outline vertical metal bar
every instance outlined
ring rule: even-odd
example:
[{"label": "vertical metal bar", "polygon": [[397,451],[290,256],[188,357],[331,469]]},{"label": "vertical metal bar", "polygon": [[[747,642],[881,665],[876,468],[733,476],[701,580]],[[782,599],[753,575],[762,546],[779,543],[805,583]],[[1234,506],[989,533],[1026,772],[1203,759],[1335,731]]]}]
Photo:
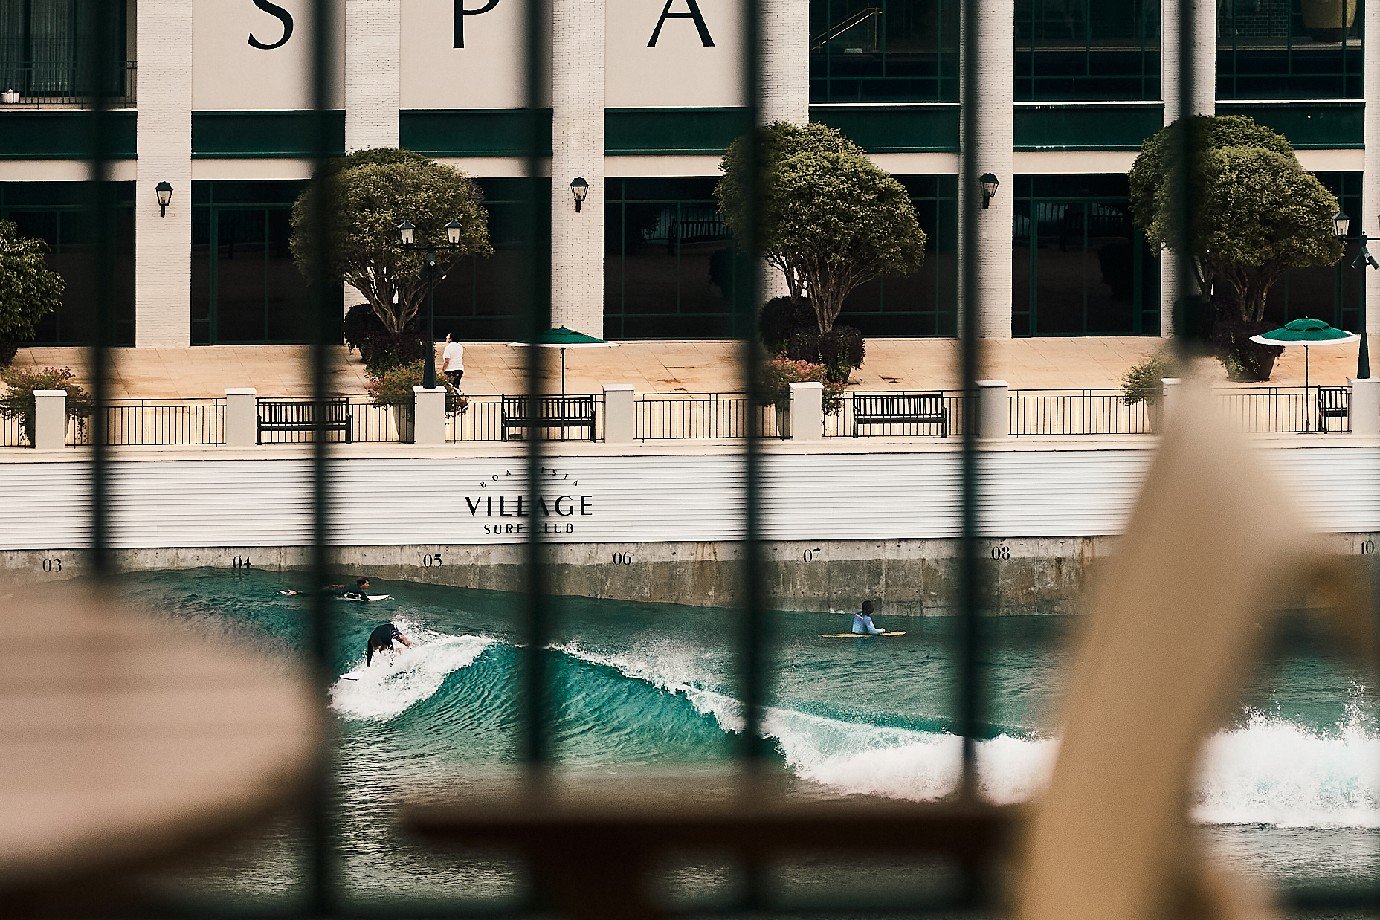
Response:
[{"label": "vertical metal bar", "polygon": [[[1195,113],[1194,100],[1196,89],[1195,47],[1196,19],[1202,13],[1198,8],[1199,0],[1183,0],[1179,8],[1178,35],[1179,50],[1178,61],[1178,106],[1180,130],[1175,134],[1170,167],[1171,188],[1177,190],[1171,202],[1171,238],[1186,240],[1194,194],[1190,187],[1192,146],[1191,127]],[[1182,252],[1174,256],[1175,291],[1180,298],[1196,288],[1195,274],[1192,270],[1191,255]],[[1178,334],[1171,338],[1179,362],[1186,361],[1188,344],[1184,335]],[[1181,322],[1186,311],[1177,311]]]},{"label": "vertical metal bar", "polygon": [[976,202],[977,178],[981,172],[978,156],[981,45],[978,22],[982,7],[978,0],[964,0],[961,58],[961,116],[963,125],[960,175],[965,186],[959,190],[959,206],[965,208],[959,251],[960,296],[960,367],[963,417],[960,466],[960,540],[956,597],[959,614],[957,688],[959,698],[958,726],[962,741],[962,795],[977,795],[977,738],[981,729],[984,706],[980,668],[982,635],[980,619],[983,603],[979,557],[978,476],[977,432],[980,428],[980,401],[975,397],[981,357],[978,323],[979,300],[977,290],[979,263],[977,221],[984,216]]},{"label": "vertical metal bar", "polygon": [[[547,14],[548,0],[528,0],[525,22],[525,109],[526,131],[525,178],[522,195],[526,211],[525,230],[528,261],[525,292],[526,322],[526,394],[533,412],[540,412],[546,351],[536,345],[548,327],[550,295],[550,243],[540,231],[555,217],[548,214],[551,199],[542,177],[547,125],[543,105],[547,85],[543,37],[552,18]],[[535,769],[550,760],[549,701],[551,689],[544,650],[549,632],[546,575],[540,529],[535,513],[540,504],[544,429],[533,427],[526,430],[526,470],[529,507],[532,511],[525,546],[524,652],[522,658],[521,682],[524,731],[521,748],[525,762]]]},{"label": "vertical metal bar", "polygon": [[[90,389],[96,409],[91,416],[92,476],[90,515],[90,565],[97,579],[114,575],[115,565],[110,549],[110,454],[107,442],[108,419],[104,407],[109,403],[109,350],[113,342],[114,322],[113,292],[120,287],[113,283],[116,267],[114,214],[118,204],[112,179],[114,123],[106,78],[112,71],[117,32],[109,25],[116,21],[116,5],[123,0],[96,0],[86,8],[94,18],[88,25],[85,59],[93,104],[87,120],[90,160],[87,205],[95,221],[96,290],[94,295],[95,321],[89,356]],[[80,14],[71,22],[76,36],[83,34]]]},{"label": "vertical metal bar", "polygon": [[[316,241],[316,258],[310,269],[308,303],[313,325],[310,380],[313,406],[312,455],[312,543],[310,560],[311,596],[311,647],[320,707],[327,707],[327,689],[334,677],[335,632],[331,618],[331,599],[318,588],[331,582],[330,519],[330,437],[326,427],[332,354],[340,334],[340,314],[332,308],[341,281],[331,273],[328,249],[332,242],[333,203],[330,199],[329,176],[333,151],[332,122],[334,59],[334,4],[329,0],[312,0],[313,26],[310,55],[313,118],[311,144],[315,190],[310,217],[311,235]],[[334,742],[328,737],[321,752],[308,812],[308,895],[316,915],[327,916],[338,910],[338,862],[333,851],[336,834],[333,788]]]},{"label": "vertical metal bar", "polygon": [[[760,498],[762,416],[750,398],[744,447],[745,511],[743,538],[742,657],[741,663],[744,722],[740,754],[751,770],[769,753],[761,735],[767,688],[767,646],[769,637],[760,542]],[[742,62],[744,102],[740,136],[752,139],[746,148],[744,189],[749,217],[735,267],[736,310],[741,341],[741,364],[750,395],[760,388],[760,351],[754,339],[762,268],[759,228],[763,209],[763,154],[759,126],[761,107],[761,0],[744,0],[744,56]]]}]

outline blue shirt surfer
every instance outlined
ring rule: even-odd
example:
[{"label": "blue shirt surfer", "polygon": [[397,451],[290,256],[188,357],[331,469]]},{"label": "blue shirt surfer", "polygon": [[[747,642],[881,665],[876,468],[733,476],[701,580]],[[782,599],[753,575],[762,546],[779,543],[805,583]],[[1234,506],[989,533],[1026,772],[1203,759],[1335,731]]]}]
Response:
[{"label": "blue shirt surfer", "polygon": [[884,630],[876,627],[871,619],[874,608],[872,600],[865,600],[862,604],[861,611],[854,614],[854,620],[851,633],[862,635],[883,635]]},{"label": "blue shirt surfer", "polygon": [[392,622],[375,626],[368,639],[366,654],[366,667],[371,665],[375,652],[389,651],[389,663],[392,664],[392,655],[396,650],[393,644],[396,640],[408,647],[413,647],[411,643]]}]

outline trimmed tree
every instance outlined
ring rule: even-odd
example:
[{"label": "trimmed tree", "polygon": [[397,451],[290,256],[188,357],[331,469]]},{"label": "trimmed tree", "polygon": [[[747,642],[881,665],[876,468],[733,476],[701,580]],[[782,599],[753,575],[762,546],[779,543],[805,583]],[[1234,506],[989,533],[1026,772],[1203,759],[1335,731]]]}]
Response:
[{"label": "trimmed tree", "polygon": [[[907,191],[896,179],[874,165],[862,149],[834,129],[818,124],[798,125],[778,121],[759,132],[764,168],[763,208],[759,238],[763,257],[785,275],[793,303],[809,300],[821,336],[831,331],[847,296],[859,286],[885,273],[910,274],[922,264],[926,241]],[[748,223],[748,204],[744,192],[745,160],[751,138],[736,139],[722,160],[723,175],[714,192],[730,231],[741,241]]]},{"label": "trimmed tree", "polygon": [[[1244,116],[1197,116],[1166,126],[1146,141],[1129,174],[1131,210],[1150,243],[1188,256],[1202,295],[1213,295],[1242,325],[1262,323],[1267,296],[1282,274],[1289,268],[1334,265],[1343,253],[1342,243],[1334,237],[1332,219],[1338,208],[1337,200],[1313,175],[1300,167],[1288,139]],[[1189,194],[1200,206],[1193,209],[1193,220],[1180,234],[1173,223],[1173,207],[1178,193],[1172,167],[1174,145],[1185,128],[1190,132]]]},{"label": "trimmed tree", "polygon": [[43,240],[21,236],[17,225],[8,221],[0,221],[0,367],[8,364],[13,358],[18,345],[34,338],[39,321],[59,307],[65,287],[64,279],[46,266],[45,257],[49,247]]},{"label": "trimmed tree", "polygon": [[[492,254],[482,192],[465,173],[410,151],[388,148],[359,151],[340,159],[325,179],[334,217],[330,272],[361,293],[386,331],[393,334],[409,331],[425,301],[428,288],[421,254],[400,249],[398,226],[406,220],[415,225],[418,242],[446,240],[446,224],[454,219],[461,225],[460,248],[437,251],[437,267],[443,276],[460,256]],[[292,208],[292,253],[300,269],[308,274],[318,251],[310,229],[313,203],[318,187],[314,184],[300,195]]]}]

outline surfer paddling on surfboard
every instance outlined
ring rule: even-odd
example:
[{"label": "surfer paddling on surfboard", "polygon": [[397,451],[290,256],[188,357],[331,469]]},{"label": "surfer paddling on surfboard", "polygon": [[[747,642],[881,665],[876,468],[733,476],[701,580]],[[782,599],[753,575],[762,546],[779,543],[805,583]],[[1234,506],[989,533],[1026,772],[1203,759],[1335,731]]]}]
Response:
[{"label": "surfer paddling on surfboard", "polygon": [[881,635],[886,631],[875,626],[872,619],[872,614],[874,610],[874,604],[870,599],[862,602],[861,610],[853,615],[852,633],[859,635]]},{"label": "surfer paddling on surfboard", "polygon": [[371,665],[375,652],[388,652],[390,666],[396,649],[393,643],[397,641],[410,648],[412,644],[408,638],[403,635],[396,625],[390,622],[375,627],[369,636],[366,652],[366,667]]}]

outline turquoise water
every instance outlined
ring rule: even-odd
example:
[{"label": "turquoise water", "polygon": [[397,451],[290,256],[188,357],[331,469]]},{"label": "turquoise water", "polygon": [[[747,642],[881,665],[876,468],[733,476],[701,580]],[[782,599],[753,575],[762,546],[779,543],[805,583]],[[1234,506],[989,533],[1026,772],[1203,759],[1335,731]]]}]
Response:
[{"label": "turquoise water", "polygon": [[[338,603],[337,674],[362,666],[364,640],[373,625],[391,619],[419,644],[386,667],[376,662],[359,681],[337,681],[330,696],[338,721],[342,884],[354,897],[439,896],[486,898],[508,896],[518,882],[514,870],[502,860],[441,857],[402,840],[389,823],[398,801],[454,792],[517,763],[518,598],[510,595],[377,580],[373,589],[394,595],[380,604]],[[1235,721],[1209,742],[1195,813],[1230,864],[1276,881],[1359,880],[1380,871],[1376,840],[1380,822],[1380,736],[1370,698],[1357,673],[1310,652],[1285,659],[1263,674]],[[913,800],[934,799],[952,790],[957,776],[958,744],[952,733],[954,662],[950,653],[952,620],[886,619],[883,605],[878,624],[910,631],[903,639],[867,642],[819,638],[850,626],[847,617],[784,612],[773,617],[777,651],[774,692],[765,725],[778,757],[803,794],[869,793]],[[550,652],[559,700],[554,732],[557,757],[567,769],[605,776],[641,766],[710,766],[729,762],[741,724],[735,693],[735,616],[731,611],[603,601],[560,600]],[[989,725],[981,749],[982,789],[995,802],[1022,801],[1038,789],[1054,752],[1050,720],[1061,653],[1071,623],[1060,618],[1007,618],[986,622]],[[277,594],[287,582],[272,574],[205,571],[133,575],[129,589],[151,605],[285,656],[303,653],[305,601]],[[285,826],[200,880],[217,888],[275,897],[290,895],[299,884],[292,826]],[[701,866],[683,870],[681,884],[698,890],[732,885],[728,870]],[[807,891],[822,875],[817,867],[785,872],[783,888]]]}]

